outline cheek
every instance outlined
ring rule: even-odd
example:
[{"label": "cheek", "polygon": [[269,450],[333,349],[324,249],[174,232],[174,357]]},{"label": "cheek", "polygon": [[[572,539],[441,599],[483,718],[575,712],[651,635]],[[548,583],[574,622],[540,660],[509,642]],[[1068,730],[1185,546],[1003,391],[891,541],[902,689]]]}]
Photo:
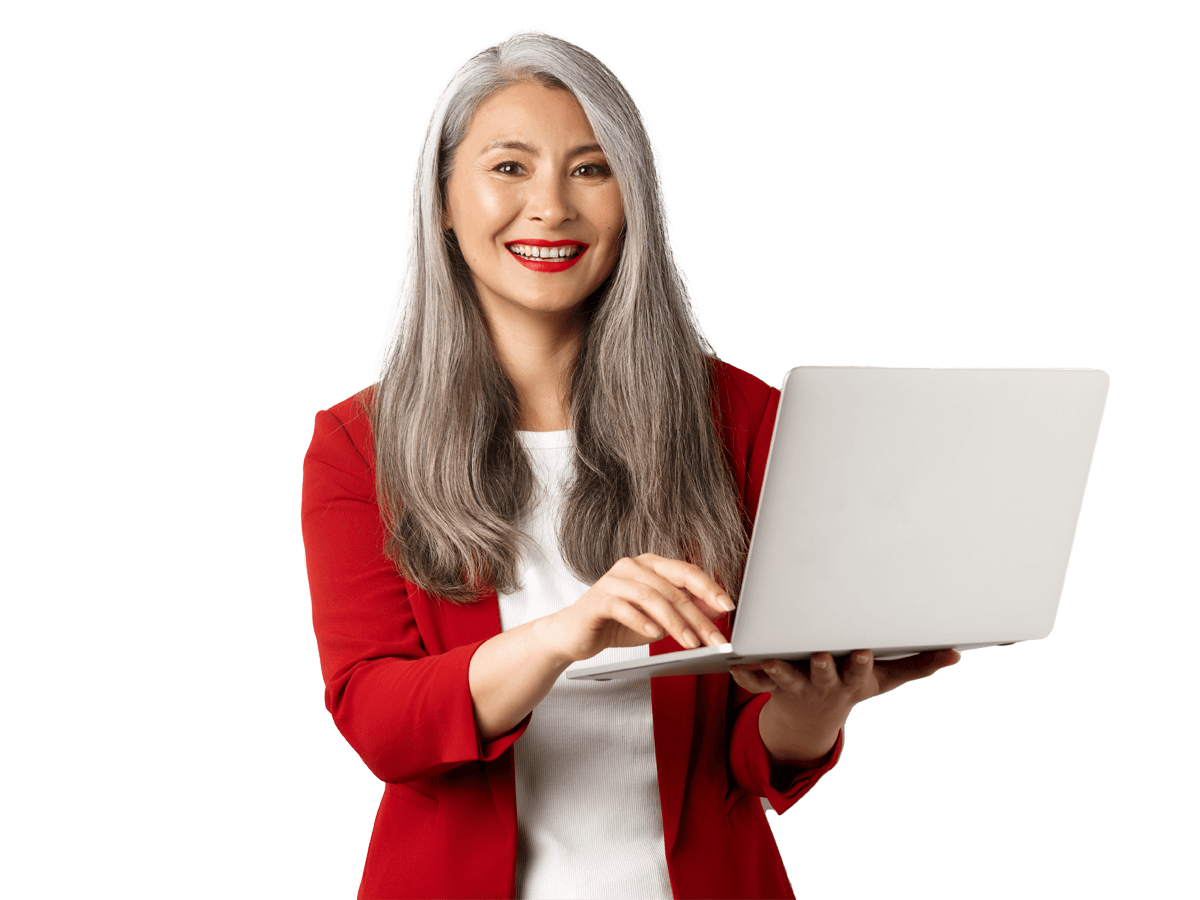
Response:
[{"label": "cheek", "polygon": [[611,253],[614,264],[620,254],[621,246],[621,233],[625,222],[622,203],[618,192],[610,206],[607,225],[608,237],[612,247]]},{"label": "cheek", "polygon": [[466,252],[468,246],[480,250],[493,239],[513,217],[517,199],[511,193],[485,181],[473,183],[468,179],[458,183],[452,183],[449,193],[449,206],[460,245]]},{"label": "cheek", "polygon": [[619,239],[619,229],[614,235],[606,258],[606,262],[604,266],[604,277],[611,273],[616,266],[621,254],[622,245]]},{"label": "cheek", "polygon": [[610,219],[605,230],[609,249],[608,256],[610,269],[614,266],[620,255],[622,247],[621,232],[624,225],[623,212],[619,206]]},{"label": "cheek", "polygon": [[592,205],[588,212],[588,217],[604,241],[608,250],[606,257],[614,261],[620,253],[620,236],[624,223],[624,210],[619,189],[614,185],[610,191],[606,191],[600,196],[595,197]]},{"label": "cheek", "polygon": [[503,228],[513,216],[516,205],[512,193],[490,186],[485,186],[476,191],[473,197],[476,230],[482,233],[494,234]]},{"label": "cheek", "polygon": [[623,202],[619,188],[614,188],[612,195],[609,199],[608,206],[608,218],[614,239],[619,235],[624,225],[624,213]]}]

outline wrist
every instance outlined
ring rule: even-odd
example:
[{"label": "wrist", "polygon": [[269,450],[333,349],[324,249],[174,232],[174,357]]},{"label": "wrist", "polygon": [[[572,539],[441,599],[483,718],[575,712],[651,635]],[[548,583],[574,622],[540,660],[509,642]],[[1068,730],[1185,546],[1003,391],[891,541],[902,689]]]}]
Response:
[{"label": "wrist", "polygon": [[551,665],[564,670],[577,660],[568,653],[563,650],[560,638],[561,630],[561,611],[535,619],[529,623],[531,637],[539,649],[545,656]]},{"label": "wrist", "polygon": [[844,721],[822,721],[798,722],[772,697],[762,709],[759,718],[759,731],[772,765],[790,766],[800,768],[812,767],[820,762],[835,746]]}]

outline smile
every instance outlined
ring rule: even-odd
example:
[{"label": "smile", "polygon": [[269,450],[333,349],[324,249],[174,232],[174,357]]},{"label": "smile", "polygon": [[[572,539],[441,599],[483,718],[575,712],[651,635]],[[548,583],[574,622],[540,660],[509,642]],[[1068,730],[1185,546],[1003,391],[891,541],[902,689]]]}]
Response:
[{"label": "smile", "polygon": [[540,272],[558,272],[566,270],[578,262],[590,245],[581,242],[571,241],[559,241],[551,242],[537,240],[533,241],[514,241],[504,245],[517,261],[528,269]]}]

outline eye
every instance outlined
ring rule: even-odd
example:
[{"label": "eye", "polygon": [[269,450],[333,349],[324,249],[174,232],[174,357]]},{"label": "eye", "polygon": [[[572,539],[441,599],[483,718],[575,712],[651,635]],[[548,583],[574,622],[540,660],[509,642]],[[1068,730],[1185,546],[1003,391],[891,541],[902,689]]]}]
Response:
[{"label": "eye", "polygon": [[518,175],[522,173],[522,168],[520,164],[512,161],[505,161],[495,166],[492,170],[502,174],[511,175]]},{"label": "eye", "polygon": [[597,163],[581,164],[575,169],[573,174],[585,177],[601,177],[611,175],[610,170],[604,165]]}]

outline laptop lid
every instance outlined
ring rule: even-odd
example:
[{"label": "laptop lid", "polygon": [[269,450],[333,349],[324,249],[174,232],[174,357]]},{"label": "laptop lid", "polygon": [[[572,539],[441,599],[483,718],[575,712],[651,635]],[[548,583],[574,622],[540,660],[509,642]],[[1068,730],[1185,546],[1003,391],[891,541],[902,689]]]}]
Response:
[{"label": "laptop lid", "polygon": [[926,369],[799,367],[785,377],[730,645],[656,656],[636,662],[579,668],[568,677],[601,679],[720,670],[735,662],[773,658],[803,659],[816,652],[842,653],[869,647],[878,657],[944,647],[963,649],[1046,637],[1053,625],[1108,387],[1108,374],[1094,369]]}]

